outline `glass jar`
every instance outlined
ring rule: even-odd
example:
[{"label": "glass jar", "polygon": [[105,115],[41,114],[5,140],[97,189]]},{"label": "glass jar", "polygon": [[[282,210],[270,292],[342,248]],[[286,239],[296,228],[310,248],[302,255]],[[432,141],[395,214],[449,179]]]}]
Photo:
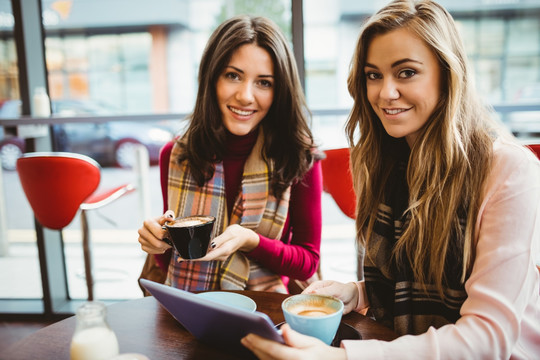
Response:
[{"label": "glass jar", "polygon": [[76,315],[76,328],[72,339],[70,353],[71,360],[94,360],[109,359],[119,354],[119,348],[117,339],[115,334],[109,326],[106,320],[106,308],[104,304],[100,302],[93,301],[82,304],[77,310]]},{"label": "glass jar", "polygon": [[34,90],[33,101],[34,111],[33,115],[41,117],[49,117],[51,114],[50,100],[48,96],[44,87],[38,87]]}]

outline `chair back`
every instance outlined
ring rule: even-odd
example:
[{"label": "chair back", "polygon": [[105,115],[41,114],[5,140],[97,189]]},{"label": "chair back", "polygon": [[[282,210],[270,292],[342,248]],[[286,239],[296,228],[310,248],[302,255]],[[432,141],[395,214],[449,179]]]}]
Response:
[{"label": "chair back", "polygon": [[526,146],[529,147],[536,155],[540,160],[540,144],[530,144]]},{"label": "chair back", "polygon": [[100,181],[101,169],[97,162],[86,156],[72,153],[52,152],[25,153],[17,162],[17,170],[24,192],[37,219],[42,226],[56,230],[60,230],[69,224],[75,216],[81,204],[87,198],[97,189]]},{"label": "chair back", "polygon": [[350,166],[350,155],[349,148],[339,148],[324,151],[326,158],[321,161],[323,180],[323,190],[331,195],[338,206],[343,213],[350,218],[355,219],[356,211],[356,197],[353,186],[353,181]]}]

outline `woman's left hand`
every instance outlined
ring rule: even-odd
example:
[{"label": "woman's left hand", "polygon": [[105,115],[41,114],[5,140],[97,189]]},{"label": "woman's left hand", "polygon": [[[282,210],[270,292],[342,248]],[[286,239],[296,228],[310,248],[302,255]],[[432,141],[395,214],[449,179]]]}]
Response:
[{"label": "woman's left hand", "polygon": [[203,257],[197,260],[202,261],[219,260],[224,261],[232,254],[237,251],[249,252],[257,247],[260,240],[259,235],[252,230],[243,227],[237,224],[228,226],[225,231],[211,241],[210,248],[207,254]]},{"label": "woman's left hand", "polygon": [[314,337],[303,335],[291,329],[288,324],[284,324],[281,328],[286,345],[270,340],[264,338],[254,334],[249,334],[241,340],[241,343],[255,354],[258,358],[263,360],[270,359],[274,360],[281,359],[287,360],[300,359],[325,359],[346,359],[346,354],[343,348],[330,347]]}]

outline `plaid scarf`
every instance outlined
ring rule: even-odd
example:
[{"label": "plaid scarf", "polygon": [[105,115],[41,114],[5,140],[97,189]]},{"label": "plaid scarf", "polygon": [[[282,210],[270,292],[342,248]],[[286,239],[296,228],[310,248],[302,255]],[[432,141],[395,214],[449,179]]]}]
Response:
[{"label": "plaid scarf", "polygon": [[[435,286],[427,283],[427,295],[420,283],[415,281],[410,263],[397,265],[392,255],[393,248],[407,225],[410,214],[406,212],[409,194],[406,179],[407,160],[402,160],[398,164],[389,178],[385,191],[385,204],[380,204],[372,236],[365,250],[364,263],[364,275],[366,286],[366,291],[370,302],[369,315],[385,325],[395,330],[399,335],[425,333],[430,326],[437,328],[449,323],[455,323],[460,317],[459,311],[467,296],[463,285],[459,281],[461,272],[462,258],[459,251],[457,242],[459,237],[455,236],[447,255],[445,270],[448,283],[443,291],[445,298],[441,298]],[[464,217],[460,216],[460,220],[464,228]]]},{"label": "plaid scarf", "polygon": [[[169,208],[175,210],[176,216],[186,216],[199,214],[216,216],[216,220],[213,231],[212,237],[221,234],[229,224],[238,224],[271,239],[280,239],[288,211],[290,186],[279,200],[270,194],[269,181],[271,171],[262,157],[264,138],[262,129],[244,167],[241,190],[235,201],[230,220],[228,220],[223,162],[216,163],[213,177],[200,188],[190,174],[187,160],[178,165],[177,159],[181,151],[179,144],[175,144],[170,157],[168,187],[168,198]],[[189,291],[212,290],[220,289],[229,290],[239,290],[243,289],[263,291],[287,292],[280,277],[239,252],[233,253],[226,261],[184,261],[174,249],[169,266],[166,284]]]}]

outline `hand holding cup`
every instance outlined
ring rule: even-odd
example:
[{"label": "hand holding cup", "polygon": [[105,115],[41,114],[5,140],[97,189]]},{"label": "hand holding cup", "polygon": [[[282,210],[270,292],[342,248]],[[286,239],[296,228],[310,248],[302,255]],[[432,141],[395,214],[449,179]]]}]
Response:
[{"label": "hand holding cup", "polygon": [[326,344],[330,345],[335,336],[343,314],[344,305],[342,301],[333,297],[315,294],[297,294],[289,297],[282,302],[282,310],[286,321],[292,329],[302,334],[318,338]]},{"label": "hand holding cup", "polygon": [[176,218],[166,222],[163,227],[167,232],[163,240],[175,248],[183,259],[198,259],[206,255],[211,238],[213,228],[215,221],[215,217],[203,215],[194,215],[192,216]]}]

